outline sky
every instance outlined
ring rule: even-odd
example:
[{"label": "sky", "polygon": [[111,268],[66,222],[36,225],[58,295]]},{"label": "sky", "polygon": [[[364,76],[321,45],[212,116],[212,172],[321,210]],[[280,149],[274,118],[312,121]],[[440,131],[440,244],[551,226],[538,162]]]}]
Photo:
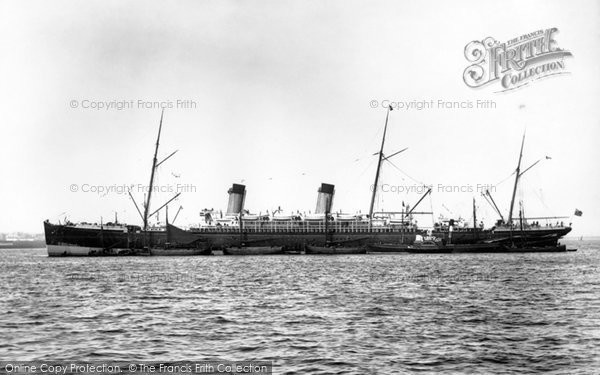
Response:
[{"label": "sky", "polygon": [[[418,208],[434,214],[419,216],[419,225],[428,226],[440,215],[472,219],[472,202],[475,197],[478,219],[491,226],[498,217],[481,196],[478,185],[489,185],[503,215],[507,216],[521,140],[526,131],[522,166],[543,160],[523,176],[516,199],[522,201],[526,216],[567,216],[564,221],[573,223],[573,235],[600,235],[600,188],[598,139],[600,135],[600,50],[600,4],[596,1],[504,1],[220,1],[193,2],[122,1],[0,1],[0,111],[0,159],[3,165],[0,180],[0,232],[24,231],[43,232],[42,220],[111,221],[117,213],[120,221],[140,225],[141,219],[123,186],[130,186],[135,200],[141,205],[149,179],[162,105],[166,106],[158,161],[177,149],[177,153],[158,168],[155,183],[162,191],[153,195],[151,207],[156,209],[178,192],[183,193],[169,205],[170,213],[183,206],[175,224],[183,226],[197,224],[202,208],[227,209],[227,190],[233,182],[247,185],[246,207],[251,211],[314,211],[318,187],[323,182],[336,185],[334,211],[367,213],[386,114],[385,103],[434,101],[435,108],[398,108],[390,113],[384,154],[409,148],[383,164],[380,182],[387,191],[377,194],[377,210],[400,211],[403,203],[413,205],[420,197],[423,183],[434,187]],[[574,55],[563,60],[569,73],[542,79],[517,90],[497,92],[498,85],[473,89],[463,82],[463,72],[470,64],[463,55],[467,43],[491,37],[503,42],[537,30],[555,27],[557,45]],[[493,101],[494,108],[460,108],[461,102]],[[584,216],[572,217],[576,207]]]}]

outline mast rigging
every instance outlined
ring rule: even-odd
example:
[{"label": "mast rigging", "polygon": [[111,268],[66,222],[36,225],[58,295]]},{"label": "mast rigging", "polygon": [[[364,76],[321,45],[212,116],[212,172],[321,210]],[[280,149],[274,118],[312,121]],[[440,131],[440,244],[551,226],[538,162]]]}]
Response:
[{"label": "mast rigging", "polygon": [[370,204],[369,215],[369,229],[373,228],[372,227],[373,219],[373,214],[375,199],[378,188],[378,184],[381,167],[382,162],[384,157],[383,153],[388,123],[389,113],[393,110],[390,104],[387,110],[385,123],[380,150],[378,154],[379,158],[377,167],[376,172],[372,195]]},{"label": "mast rigging", "polygon": [[147,230],[148,222],[148,213],[150,205],[154,179],[156,167],[157,167],[157,156],[159,145],[163,119],[164,109],[161,112],[161,116],[158,133],[152,167],[148,194],[146,202],[144,208],[144,215],[143,220],[144,230]]}]

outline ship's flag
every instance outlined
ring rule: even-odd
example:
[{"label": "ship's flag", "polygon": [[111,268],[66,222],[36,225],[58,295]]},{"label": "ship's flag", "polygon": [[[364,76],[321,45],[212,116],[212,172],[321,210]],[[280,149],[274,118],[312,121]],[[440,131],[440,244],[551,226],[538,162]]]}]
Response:
[{"label": "ship's flag", "polygon": [[578,210],[580,209],[575,209],[574,215],[577,216],[582,216],[582,211]]},{"label": "ship's flag", "polygon": [[547,159],[545,160],[549,160],[553,159],[549,156],[544,157]]},{"label": "ship's flag", "polygon": [[391,104],[389,106],[389,110],[392,111],[393,111],[393,108]]}]

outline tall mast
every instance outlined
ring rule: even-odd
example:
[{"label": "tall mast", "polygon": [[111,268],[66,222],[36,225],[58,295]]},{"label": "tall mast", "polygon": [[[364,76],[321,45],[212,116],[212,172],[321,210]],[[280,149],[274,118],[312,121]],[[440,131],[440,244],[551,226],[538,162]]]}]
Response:
[{"label": "tall mast", "polygon": [[508,225],[512,225],[512,217],[517,187],[520,175],[520,169],[523,151],[524,142],[525,138],[525,132],[522,139],[522,146],[521,144],[520,154],[516,171],[515,181],[511,201],[508,219]]},{"label": "tall mast", "polygon": [[387,110],[385,123],[379,155],[375,178],[370,206],[369,215],[369,229],[373,228],[372,227],[374,206],[376,194],[378,187],[378,183],[382,161],[383,161],[383,152],[385,140],[387,129],[389,114],[392,109],[391,104]]},{"label": "tall mast", "polygon": [[159,127],[154,156],[153,161],[149,186],[149,189],[147,198],[144,209],[144,230],[147,230],[148,222],[148,213],[150,205],[152,192],[153,188],[154,177],[157,163],[157,153],[158,151],[163,119],[164,108],[161,113],[161,117]]}]

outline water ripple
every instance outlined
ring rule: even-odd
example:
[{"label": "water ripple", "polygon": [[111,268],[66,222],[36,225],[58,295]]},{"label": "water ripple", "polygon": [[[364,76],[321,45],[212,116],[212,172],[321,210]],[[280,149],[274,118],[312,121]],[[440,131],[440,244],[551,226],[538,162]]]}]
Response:
[{"label": "water ripple", "polygon": [[261,359],[275,361],[275,373],[300,374],[410,373],[415,372],[478,373],[544,372],[565,373],[593,373],[600,365],[600,242],[574,243],[581,251],[561,254],[474,254],[326,256],[221,257],[123,258],[47,258],[43,250],[0,250],[2,292],[0,323],[0,357],[18,359],[138,360],[167,361],[216,358],[239,360]]}]

